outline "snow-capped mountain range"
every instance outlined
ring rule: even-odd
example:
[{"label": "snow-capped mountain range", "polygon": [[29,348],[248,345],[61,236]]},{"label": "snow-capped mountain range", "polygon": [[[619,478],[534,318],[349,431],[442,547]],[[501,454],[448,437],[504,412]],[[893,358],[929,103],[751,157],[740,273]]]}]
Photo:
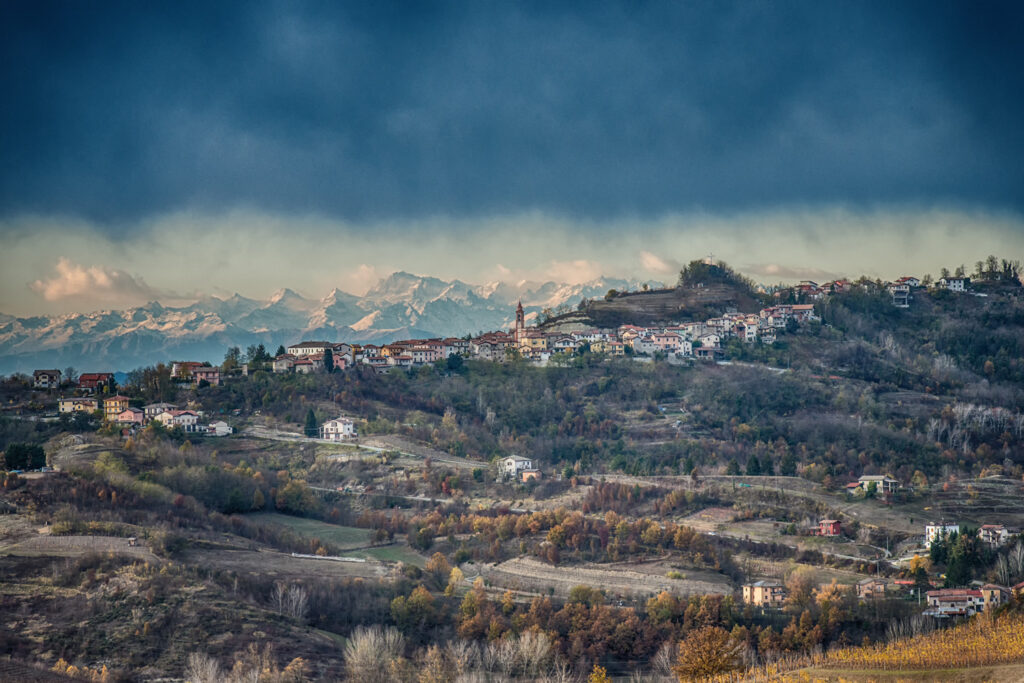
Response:
[{"label": "snow-capped mountain range", "polygon": [[511,328],[516,302],[521,300],[529,321],[544,309],[576,305],[581,299],[601,297],[610,289],[638,289],[642,283],[604,277],[582,284],[525,281],[516,283],[496,282],[480,285],[397,272],[381,280],[362,297],[336,289],[320,300],[306,298],[291,290],[283,288],[265,302],[236,295],[226,299],[209,296],[183,307],[166,307],[155,301],[136,308],[21,318],[0,313],[0,374],[73,366],[79,371],[122,371],[173,360],[222,361],[227,347],[264,343],[269,351],[306,339],[363,343],[385,343],[399,339],[466,335],[485,331]]}]

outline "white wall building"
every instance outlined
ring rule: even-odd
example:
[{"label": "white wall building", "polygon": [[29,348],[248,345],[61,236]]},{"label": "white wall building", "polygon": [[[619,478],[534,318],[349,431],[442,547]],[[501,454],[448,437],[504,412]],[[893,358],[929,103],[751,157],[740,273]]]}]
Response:
[{"label": "white wall building", "polygon": [[353,420],[343,417],[339,417],[326,422],[321,426],[320,433],[320,438],[332,441],[339,441],[357,437],[357,431]]}]

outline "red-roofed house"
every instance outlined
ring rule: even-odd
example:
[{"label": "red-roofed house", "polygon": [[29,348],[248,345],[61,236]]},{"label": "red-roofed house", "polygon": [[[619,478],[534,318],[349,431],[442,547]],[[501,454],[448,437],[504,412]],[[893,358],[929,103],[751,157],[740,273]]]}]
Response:
[{"label": "red-roofed house", "polygon": [[110,389],[113,385],[114,377],[113,373],[82,373],[79,377],[79,387],[84,390],[92,392],[102,391],[105,389]]}]

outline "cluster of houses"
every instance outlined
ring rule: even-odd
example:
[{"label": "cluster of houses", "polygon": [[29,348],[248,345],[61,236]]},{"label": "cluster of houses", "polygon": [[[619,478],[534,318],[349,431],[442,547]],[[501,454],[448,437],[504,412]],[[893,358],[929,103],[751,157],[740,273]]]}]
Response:
[{"label": "cluster of houses", "polygon": [[[1016,532],[1000,524],[986,524],[977,529],[978,540],[994,549],[1004,546]],[[925,528],[925,540],[924,547],[930,549],[933,543],[955,534],[965,533],[966,526],[956,523],[929,523]]]},{"label": "cluster of houses", "polygon": [[146,405],[141,408],[131,406],[129,397],[118,394],[107,398],[85,397],[61,397],[58,401],[58,414],[72,414],[82,412],[91,413],[102,410],[105,421],[117,424],[130,431],[144,426],[154,421],[169,429],[177,427],[186,433],[207,436],[226,436],[234,431],[225,421],[217,421],[203,424],[201,411],[184,410],[173,404],[160,402]]},{"label": "cluster of houses", "polygon": [[[803,301],[813,301],[820,300],[830,295],[850,291],[855,285],[844,278],[820,285],[813,281],[805,280],[794,286],[792,290],[797,299]],[[892,282],[886,282],[882,284],[891,295],[893,305],[900,308],[908,308],[913,297],[913,290],[923,287],[922,279],[911,276],[903,276]],[[951,277],[947,276],[940,279],[933,284],[934,289],[943,289],[955,292],[967,292],[971,279],[961,276]]]},{"label": "cluster of houses", "polygon": [[596,329],[568,332],[549,332],[526,326],[523,308],[520,303],[516,310],[516,321],[513,330],[488,332],[469,339],[453,338],[409,339],[382,345],[319,341],[304,341],[286,348],[286,352],[273,359],[272,368],[275,373],[311,373],[328,370],[342,370],[361,363],[383,371],[396,367],[410,368],[436,362],[455,355],[500,363],[515,356],[544,363],[556,354],[572,354],[584,348],[611,356],[665,354],[669,356],[715,360],[722,355],[722,344],[733,337],[748,343],[775,343],[778,334],[791,320],[798,324],[818,319],[811,304],[784,304],[768,307],[755,314],[730,313],[701,322],[652,327],[625,325],[612,329]]},{"label": "cluster of houses", "polygon": [[[1009,601],[1014,595],[1019,599],[1024,598],[1024,581],[1011,588],[994,584],[986,584],[971,588],[938,589],[925,591],[926,608],[922,615],[943,619],[955,617],[969,617],[981,612],[995,608]],[[762,580],[742,585],[742,598],[744,603],[763,608],[780,608],[785,602],[789,593],[780,581]],[[911,580],[899,580],[891,581],[878,577],[864,579],[856,584],[857,599],[868,600],[882,598],[901,590],[905,592],[913,589],[916,584]]]}]

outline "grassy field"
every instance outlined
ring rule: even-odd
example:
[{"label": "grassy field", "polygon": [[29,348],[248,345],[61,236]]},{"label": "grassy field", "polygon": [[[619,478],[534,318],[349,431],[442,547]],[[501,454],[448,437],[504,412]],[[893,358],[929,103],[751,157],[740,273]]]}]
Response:
[{"label": "grassy field", "polygon": [[248,519],[266,524],[274,524],[286,527],[292,531],[306,537],[319,539],[326,542],[332,543],[342,548],[363,546],[370,544],[370,532],[365,529],[335,525],[316,520],[274,513],[253,513],[246,515]]},{"label": "grassy field", "polygon": [[407,546],[398,544],[369,548],[363,547],[370,544],[370,530],[330,524],[316,520],[274,513],[253,513],[246,516],[261,523],[282,525],[296,533],[309,538],[316,538],[336,545],[343,549],[354,548],[362,548],[344,554],[354,557],[368,558],[388,562],[402,562],[422,567],[427,560]]}]

